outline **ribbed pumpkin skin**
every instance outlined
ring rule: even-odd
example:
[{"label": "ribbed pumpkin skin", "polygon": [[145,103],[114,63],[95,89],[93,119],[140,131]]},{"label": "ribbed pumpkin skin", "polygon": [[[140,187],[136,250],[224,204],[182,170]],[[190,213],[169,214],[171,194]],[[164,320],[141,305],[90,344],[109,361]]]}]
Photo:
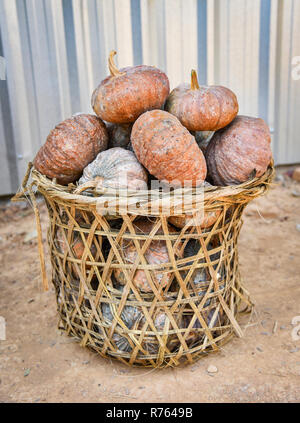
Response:
[{"label": "ribbed pumpkin skin", "polygon": [[127,148],[128,145],[130,141],[130,137],[132,128],[132,124],[117,124],[107,123],[106,125],[109,137],[108,146],[108,148],[112,148],[117,147]]},{"label": "ribbed pumpkin skin", "polygon": [[155,110],[145,113],[137,119],[133,126],[131,136],[131,142],[136,155],[139,161],[146,167],[148,171],[158,179],[162,181],[166,181],[175,186],[181,186],[186,182],[194,186],[201,184],[205,179],[207,171],[205,159],[194,138],[186,128],[182,126],[176,117],[169,113],[161,110]]},{"label": "ribbed pumpkin skin", "polygon": [[[170,262],[169,254],[165,240],[152,240],[144,254],[144,256],[148,264],[158,264]],[[123,258],[125,263],[134,263],[138,256],[136,248],[133,242],[124,240],[121,244]],[[146,274],[144,270],[139,269],[135,273],[133,279],[134,285],[143,292],[152,292],[152,289],[148,281]],[[152,272],[152,277],[157,288],[166,286],[170,280],[172,274],[158,270],[153,274]],[[153,223],[146,219],[142,219],[133,224],[136,232],[136,234],[149,234],[153,227]],[[114,272],[115,279],[122,285],[126,284],[126,279],[122,269],[116,269]],[[168,228],[170,233],[176,232],[170,225]],[[162,234],[163,232],[161,227],[155,234]],[[141,248],[144,242],[145,241],[139,241]]]},{"label": "ribbed pumpkin skin", "polygon": [[49,134],[45,143],[38,152],[34,160],[34,165],[37,170],[51,179],[56,178],[58,183],[64,185],[73,182],[79,178],[84,168],[96,157],[98,153],[106,149],[108,142],[108,134],[104,123],[97,116],[86,114],[80,114],[67,119],[56,126]]},{"label": "ribbed pumpkin skin", "polygon": [[[79,234],[78,236],[76,236],[71,245],[71,248],[75,258],[77,259],[81,259],[85,250],[85,244]],[[57,233],[57,237],[58,247],[60,251],[64,254],[68,249],[64,238],[61,232],[63,230],[59,229]],[[90,251],[93,256],[95,256],[97,252],[97,250],[95,244],[90,245]]]},{"label": "ribbed pumpkin skin", "polygon": [[117,123],[128,123],[133,122],[145,111],[162,108],[170,91],[168,78],[163,72],[156,68],[151,66],[139,65],[140,66],[128,67],[119,70],[124,75],[114,76],[109,76],[101,82],[92,95],[91,104],[96,114],[104,120],[108,122]]},{"label": "ribbed pumpkin skin", "polygon": [[165,110],[175,115],[186,128],[192,131],[215,131],[226,126],[234,119],[238,112],[238,103],[235,94],[227,88],[222,86],[201,86],[197,89],[192,90],[190,84],[181,84],[170,93],[165,106]]},{"label": "ribbed pumpkin skin", "polygon": [[185,215],[171,216],[168,218],[168,222],[179,228],[182,228],[190,221],[191,226],[199,225],[203,229],[208,228],[214,224],[218,218],[222,210],[218,209],[216,210],[209,211],[204,213],[203,217],[199,223],[197,218],[196,222],[192,217],[189,217]]},{"label": "ribbed pumpkin skin", "polygon": [[[81,260],[85,251],[85,245],[80,235],[77,235],[74,239],[71,245],[71,251],[75,258]],[[65,239],[62,233],[62,229],[59,228],[56,235],[56,240],[58,248],[62,254],[67,253],[69,256],[69,250],[65,241]],[[92,256],[96,258],[97,250],[96,246],[93,242],[89,248],[89,249]],[[72,266],[72,272],[76,278],[80,279],[80,275],[79,275],[75,266]],[[90,270],[92,265],[86,265],[86,270]],[[92,259],[89,253],[86,260],[90,261]],[[80,269],[80,264],[78,264],[78,265]]]},{"label": "ribbed pumpkin skin", "polygon": [[[145,335],[142,345],[145,350],[150,354],[156,354],[160,347],[160,345],[157,339],[156,335]],[[159,332],[163,332],[168,317],[165,311],[158,309],[152,316],[153,323],[155,328]],[[178,338],[176,334],[169,334],[166,347],[171,351],[172,351],[178,346],[179,342]],[[183,316],[179,316],[173,313],[173,317],[177,324],[178,328],[184,328],[184,320]],[[140,322],[138,329],[142,329],[146,321],[145,317],[143,317]],[[173,329],[172,323],[169,323],[169,330]],[[147,331],[153,330],[149,325]]]},{"label": "ribbed pumpkin skin", "polygon": [[267,125],[262,119],[258,118],[243,116],[238,116],[230,125],[222,130],[215,133],[208,146],[206,152],[206,157],[209,174],[215,185],[219,186],[232,185],[246,182],[249,178],[261,176],[267,169],[272,157],[270,142],[271,138],[269,129]]},{"label": "ribbed pumpkin skin", "polygon": [[138,161],[133,152],[120,147],[115,147],[99,153],[95,160],[84,169],[83,174],[79,181],[79,185],[83,184],[89,181],[96,180],[98,188],[111,188],[116,189],[121,188],[125,188],[133,190],[147,189],[147,182],[148,178],[146,170],[143,167]]}]

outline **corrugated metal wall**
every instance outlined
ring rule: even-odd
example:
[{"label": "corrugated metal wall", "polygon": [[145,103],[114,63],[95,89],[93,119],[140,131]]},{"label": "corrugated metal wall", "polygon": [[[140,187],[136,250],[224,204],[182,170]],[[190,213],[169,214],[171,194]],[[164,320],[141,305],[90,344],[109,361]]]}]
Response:
[{"label": "corrugated metal wall", "polygon": [[26,168],[27,162],[31,160],[51,129],[60,121],[77,112],[91,112],[90,99],[93,89],[107,74],[107,57],[111,48],[118,51],[117,62],[119,66],[144,63],[157,66],[168,74],[172,88],[183,81],[188,81],[191,68],[198,68],[200,83],[227,85],[238,95],[241,113],[262,117],[267,120],[273,132],[273,149],[276,161],[280,164],[300,162],[300,143],[297,138],[300,131],[300,80],[293,80],[292,73],[294,56],[300,56],[300,0],[79,0],[0,0],[0,55],[6,59],[6,80],[0,80],[0,195],[16,191]]}]

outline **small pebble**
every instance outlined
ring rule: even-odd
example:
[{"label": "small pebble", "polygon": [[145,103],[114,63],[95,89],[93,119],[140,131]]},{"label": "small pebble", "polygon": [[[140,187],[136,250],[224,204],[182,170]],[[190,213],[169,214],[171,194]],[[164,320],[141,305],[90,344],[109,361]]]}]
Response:
[{"label": "small pebble", "polygon": [[88,360],[84,361],[83,360],[82,364],[86,364],[85,365],[90,363],[90,361]]},{"label": "small pebble", "polygon": [[241,388],[241,391],[246,392],[248,389],[250,385],[249,384],[245,384],[247,385],[243,385]]},{"label": "small pebble", "polygon": [[28,368],[24,370],[24,377],[28,376],[30,372],[30,368]]},{"label": "small pebble", "polygon": [[217,367],[213,365],[209,365],[208,369],[207,367],[207,372],[210,373],[217,373],[218,371]]},{"label": "small pebble", "polygon": [[270,333],[268,332],[261,332],[261,335],[270,335]]},{"label": "small pebble", "polygon": [[296,197],[300,197],[300,192],[298,191],[292,191],[292,196]]},{"label": "small pebble", "polygon": [[300,349],[297,347],[290,349],[289,352],[292,353],[300,351]]},{"label": "small pebble", "polygon": [[259,352],[263,352],[263,349],[259,347],[256,347],[256,348]]},{"label": "small pebble", "polygon": [[280,328],[282,330],[286,329],[286,326],[285,325],[281,325]]},{"label": "small pebble", "polygon": [[300,223],[296,224],[296,228],[300,233],[300,224],[298,224]]},{"label": "small pebble", "polygon": [[37,231],[35,230],[28,232],[27,233],[24,239],[24,243],[28,243],[30,242],[37,237]]}]

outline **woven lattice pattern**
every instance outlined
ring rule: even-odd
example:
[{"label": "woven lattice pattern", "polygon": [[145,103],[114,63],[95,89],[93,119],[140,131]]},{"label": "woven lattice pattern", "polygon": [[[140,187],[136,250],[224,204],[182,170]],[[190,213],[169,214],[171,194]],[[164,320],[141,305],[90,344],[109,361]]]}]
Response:
[{"label": "woven lattice pattern", "polygon": [[52,266],[52,280],[55,287],[60,322],[59,327],[80,341],[82,346],[87,346],[101,355],[116,358],[127,364],[160,367],[191,363],[207,352],[216,351],[234,332],[239,336],[243,335],[237,320],[239,313],[249,311],[252,305],[247,292],[241,284],[238,262],[237,244],[242,222],[242,213],[249,200],[265,192],[273,176],[272,166],[263,177],[239,186],[205,190],[204,213],[218,210],[217,219],[210,228],[203,228],[199,225],[176,228],[168,222],[168,216],[158,212],[155,217],[147,213],[146,198],[140,198],[142,213],[138,215],[123,212],[121,207],[117,217],[99,215],[94,198],[74,194],[75,187],[58,187],[34,170],[33,183],[44,196],[48,208],[50,221],[48,236]]}]

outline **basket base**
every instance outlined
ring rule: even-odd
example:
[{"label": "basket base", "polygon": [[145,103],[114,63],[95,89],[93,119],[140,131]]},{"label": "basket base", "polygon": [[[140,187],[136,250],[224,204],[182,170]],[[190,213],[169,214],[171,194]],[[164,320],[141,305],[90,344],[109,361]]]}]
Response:
[{"label": "basket base", "polygon": [[[123,363],[128,366],[133,367],[143,367],[162,368],[183,366],[197,362],[201,358],[205,357],[209,354],[219,352],[222,346],[229,342],[235,334],[232,325],[223,326],[221,334],[213,339],[213,346],[205,336],[203,340],[199,345],[193,346],[186,351],[179,349],[169,354],[164,353],[163,357],[161,357],[159,351],[155,354],[143,355],[145,354],[138,354],[133,362],[130,353],[124,353],[124,351],[112,351],[108,350],[103,354],[103,340],[100,338],[92,330],[89,337],[84,333],[80,325],[69,324],[69,320],[64,312],[62,312],[59,319],[58,328],[68,336],[76,340],[80,345],[96,353],[103,358],[116,360]],[[251,306],[247,305],[243,310],[238,311],[235,317],[238,321],[241,316],[252,313],[253,307],[253,303]]]}]

